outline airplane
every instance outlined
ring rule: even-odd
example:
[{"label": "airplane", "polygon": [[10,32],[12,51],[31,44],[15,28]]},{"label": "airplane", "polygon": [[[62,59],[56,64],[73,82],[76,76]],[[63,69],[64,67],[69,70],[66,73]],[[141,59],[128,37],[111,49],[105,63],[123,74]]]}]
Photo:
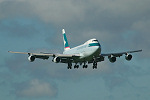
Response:
[{"label": "airplane", "polygon": [[62,30],[64,45],[64,50],[62,54],[48,53],[42,53],[44,52],[39,53],[23,52],[19,52],[7,51],[11,53],[27,54],[29,55],[28,58],[29,61],[31,62],[35,61],[36,58],[42,59],[44,60],[50,58],[48,57],[53,57],[52,61],[56,63],[64,63],[68,64],[68,69],[72,69],[72,63],[74,63],[74,68],[78,68],[80,67],[78,66],[83,64],[83,68],[87,68],[88,66],[87,64],[93,63],[93,69],[97,69],[97,63],[103,61],[105,57],[109,57],[108,58],[111,63],[114,63],[116,60],[116,58],[121,56],[125,55],[125,59],[129,61],[133,58],[132,57],[131,53],[140,52],[143,50],[127,51],[128,52],[112,53],[105,54],[101,53],[101,46],[98,40],[94,38],[87,41],[83,44],[75,47],[74,48],[70,48],[66,35],[65,31],[63,28]]}]

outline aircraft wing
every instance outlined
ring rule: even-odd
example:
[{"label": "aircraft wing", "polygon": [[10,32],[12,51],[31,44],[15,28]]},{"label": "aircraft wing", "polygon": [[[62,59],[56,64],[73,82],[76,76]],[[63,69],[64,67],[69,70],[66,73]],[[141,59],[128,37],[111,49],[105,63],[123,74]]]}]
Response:
[{"label": "aircraft wing", "polygon": [[19,52],[7,51],[11,53],[12,53],[25,54],[38,56],[53,56],[53,54],[51,53],[36,53],[24,52]]},{"label": "aircraft wing", "polygon": [[102,54],[99,56],[111,56],[111,55],[115,57],[119,57],[123,55],[123,54],[127,55],[129,53],[141,52],[143,50],[137,50],[133,51],[130,51],[117,53],[114,53]]},{"label": "aircraft wing", "polygon": [[107,56],[110,62],[112,62],[112,63],[116,61],[116,57],[120,57],[124,55],[123,54],[127,55],[125,57],[126,60],[130,61],[132,59],[132,55],[130,53],[140,52],[143,50],[136,50],[134,51],[130,51],[117,53],[110,53],[104,54],[100,54],[98,58],[97,56],[97,62],[100,62],[105,60],[103,59]]},{"label": "aircraft wing", "polygon": [[13,53],[26,54],[28,54],[30,56],[34,56],[36,58],[44,59],[48,59],[50,57],[54,57],[67,58],[80,57],[80,55],[78,54],[60,54],[50,53],[46,53],[40,52],[42,53],[37,53],[23,52],[17,52],[9,51],[7,52]]}]

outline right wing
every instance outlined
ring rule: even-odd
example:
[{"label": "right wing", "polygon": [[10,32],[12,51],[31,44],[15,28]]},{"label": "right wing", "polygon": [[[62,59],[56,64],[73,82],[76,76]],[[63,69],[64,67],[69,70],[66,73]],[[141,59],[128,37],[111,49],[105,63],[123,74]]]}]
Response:
[{"label": "right wing", "polygon": [[50,58],[48,57],[53,57],[54,58],[53,61],[55,62],[59,59],[57,58],[61,58],[62,62],[62,63],[66,63],[68,61],[66,61],[69,57],[69,61],[71,59],[73,59],[81,56],[78,54],[61,54],[47,53],[37,53],[23,52],[17,52],[9,51],[7,52],[13,53],[24,54],[28,54],[29,55],[28,60],[32,62],[36,59],[34,58],[45,59],[43,60]]}]

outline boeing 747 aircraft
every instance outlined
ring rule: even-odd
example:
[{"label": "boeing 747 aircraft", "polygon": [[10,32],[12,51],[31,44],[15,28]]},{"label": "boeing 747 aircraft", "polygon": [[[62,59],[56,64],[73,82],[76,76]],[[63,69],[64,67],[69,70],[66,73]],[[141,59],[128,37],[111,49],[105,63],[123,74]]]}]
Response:
[{"label": "boeing 747 aircraft", "polygon": [[29,55],[28,59],[31,63],[32,62],[37,58],[42,59],[48,59],[49,57],[53,57],[53,59],[52,61],[56,63],[67,63],[68,65],[67,69],[72,69],[72,63],[74,63],[74,68],[78,68],[80,67],[78,66],[83,64],[83,68],[87,68],[88,66],[87,64],[93,63],[93,69],[97,69],[97,62],[105,61],[103,60],[105,59],[103,58],[108,57],[109,61],[113,63],[116,61],[116,57],[121,57],[119,56],[125,55],[125,59],[129,61],[133,58],[132,57],[131,53],[137,52],[141,52],[142,50],[129,51],[125,52],[115,53],[102,54],[101,51],[101,46],[98,40],[94,38],[89,40],[83,44],[73,48],[69,48],[71,47],[69,46],[65,32],[65,31],[63,28],[62,30],[64,45],[64,52],[62,54],[48,53],[39,53],[23,52],[18,52],[8,51],[11,53],[27,54]]}]

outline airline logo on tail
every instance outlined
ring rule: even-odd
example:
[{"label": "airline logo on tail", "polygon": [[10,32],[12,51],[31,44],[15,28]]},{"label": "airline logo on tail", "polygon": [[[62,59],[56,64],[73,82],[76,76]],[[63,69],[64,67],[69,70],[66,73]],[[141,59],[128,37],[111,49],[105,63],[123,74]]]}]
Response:
[{"label": "airline logo on tail", "polygon": [[64,46],[64,50],[69,50],[70,49],[67,39],[64,28],[62,31],[63,35]]}]

